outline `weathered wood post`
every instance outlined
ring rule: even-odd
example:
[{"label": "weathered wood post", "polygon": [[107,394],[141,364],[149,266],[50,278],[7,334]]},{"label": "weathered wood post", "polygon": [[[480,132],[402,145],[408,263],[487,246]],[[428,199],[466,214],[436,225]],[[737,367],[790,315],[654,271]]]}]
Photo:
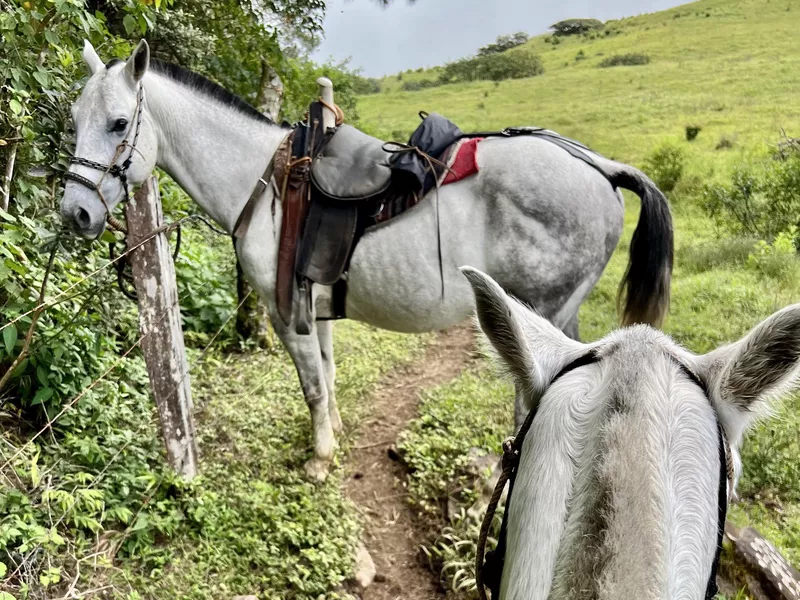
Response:
[{"label": "weathered wood post", "polygon": [[[192,401],[189,375],[184,343],[175,271],[166,234],[161,232],[129,254],[139,306],[140,335],[145,335],[141,345],[154,397],[158,410],[169,462],[176,472],[191,480],[198,472],[197,452],[192,414]],[[151,176],[126,206],[127,234],[128,248],[133,247],[164,224],[157,179]]]}]

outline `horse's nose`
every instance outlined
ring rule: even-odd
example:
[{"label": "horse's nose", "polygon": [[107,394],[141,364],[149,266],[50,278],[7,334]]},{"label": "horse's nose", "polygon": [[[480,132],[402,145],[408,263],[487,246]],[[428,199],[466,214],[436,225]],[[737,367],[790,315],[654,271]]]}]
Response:
[{"label": "horse's nose", "polygon": [[94,210],[92,204],[79,197],[77,198],[71,194],[65,193],[61,206],[61,214],[63,222],[68,226],[76,233],[84,237],[90,238],[94,238],[101,233],[104,227],[105,214],[103,210]]},{"label": "horse's nose", "polygon": [[85,208],[78,207],[74,214],[74,220],[79,230],[84,230],[90,228],[91,224],[91,218],[87,210],[83,209]]}]

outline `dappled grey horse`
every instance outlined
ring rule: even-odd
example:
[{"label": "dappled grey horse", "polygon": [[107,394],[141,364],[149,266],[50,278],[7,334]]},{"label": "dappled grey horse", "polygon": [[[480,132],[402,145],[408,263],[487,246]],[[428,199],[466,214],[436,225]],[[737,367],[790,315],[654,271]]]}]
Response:
[{"label": "dappled grey horse", "polygon": [[509,296],[493,279],[475,269],[463,269],[475,292],[479,322],[503,364],[525,392],[524,404],[532,413],[532,422],[521,448],[517,477],[511,494],[500,598],[504,600],[657,599],[698,600],[713,597],[712,576],[727,496],[733,492],[740,469],[738,447],[747,428],[766,407],[767,401],[798,387],[800,356],[800,303],[777,312],[757,326],[741,340],[698,357],[655,329],[641,324],[621,329],[588,346],[568,338],[547,320]]},{"label": "dappled grey horse", "polygon": [[[661,323],[668,305],[672,260],[672,223],[667,201],[650,180],[634,168],[591,154],[603,174],[551,143],[528,137],[487,139],[478,146],[479,173],[440,189],[442,275],[445,293],[442,297],[433,202],[424,200],[390,224],[367,232],[355,247],[348,273],[347,317],[403,333],[444,329],[466,319],[474,309],[472,293],[457,267],[467,263],[483,269],[518,297],[535,306],[557,326],[577,338],[577,310],[600,276],[621,236],[625,206],[617,185],[637,192],[643,204],[630,250],[630,262],[624,282],[623,322]],[[142,183],[157,165],[170,174],[210,217],[230,233],[251,193],[287,133],[240,100],[199,75],[150,59],[148,46],[143,40],[128,60],[104,64],[87,41],[82,55],[92,74],[72,110],[78,138],[75,155],[83,159],[71,167],[61,207],[63,217],[78,234],[95,239],[104,231],[107,215],[125,194],[120,177],[101,177],[97,167],[115,160],[121,174],[132,184]],[[273,202],[274,186],[268,186],[255,208],[247,234],[235,244],[239,259],[252,284],[270,308],[273,326],[295,363],[313,424],[314,456],[306,466],[310,474],[320,479],[326,475],[341,422],[334,397],[334,366],[331,321],[318,321],[309,335],[298,335],[292,323],[287,327],[275,313],[276,265],[282,213],[280,202]],[[314,318],[332,315],[330,287],[313,286]],[[116,159],[121,142],[131,143],[138,130],[135,153],[126,148]]]}]

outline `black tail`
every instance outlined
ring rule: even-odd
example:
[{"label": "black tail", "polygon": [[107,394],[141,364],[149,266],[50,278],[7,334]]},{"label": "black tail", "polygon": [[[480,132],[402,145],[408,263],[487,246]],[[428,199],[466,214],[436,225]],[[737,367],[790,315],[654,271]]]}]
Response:
[{"label": "black tail", "polygon": [[631,167],[616,162],[617,169],[609,177],[612,185],[632,191],[641,197],[641,209],[638,223],[631,241],[628,268],[619,289],[618,308],[622,306],[622,325],[644,323],[657,327],[661,325],[669,310],[671,278],[674,254],[674,247],[672,217],[666,197],[645,174]]}]

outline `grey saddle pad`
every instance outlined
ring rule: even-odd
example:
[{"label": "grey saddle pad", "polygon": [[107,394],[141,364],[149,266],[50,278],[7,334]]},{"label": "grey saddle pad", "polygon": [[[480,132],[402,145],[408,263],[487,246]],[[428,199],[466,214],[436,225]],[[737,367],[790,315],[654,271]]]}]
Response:
[{"label": "grey saddle pad", "polygon": [[383,142],[358,130],[351,126],[342,124],[314,160],[311,170],[311,181],[318,190],[331,199],[346,201],[364,200],[381,194],[389,187],[391,179],[391,171],[388,160],[389,154],[382,149]]}]

